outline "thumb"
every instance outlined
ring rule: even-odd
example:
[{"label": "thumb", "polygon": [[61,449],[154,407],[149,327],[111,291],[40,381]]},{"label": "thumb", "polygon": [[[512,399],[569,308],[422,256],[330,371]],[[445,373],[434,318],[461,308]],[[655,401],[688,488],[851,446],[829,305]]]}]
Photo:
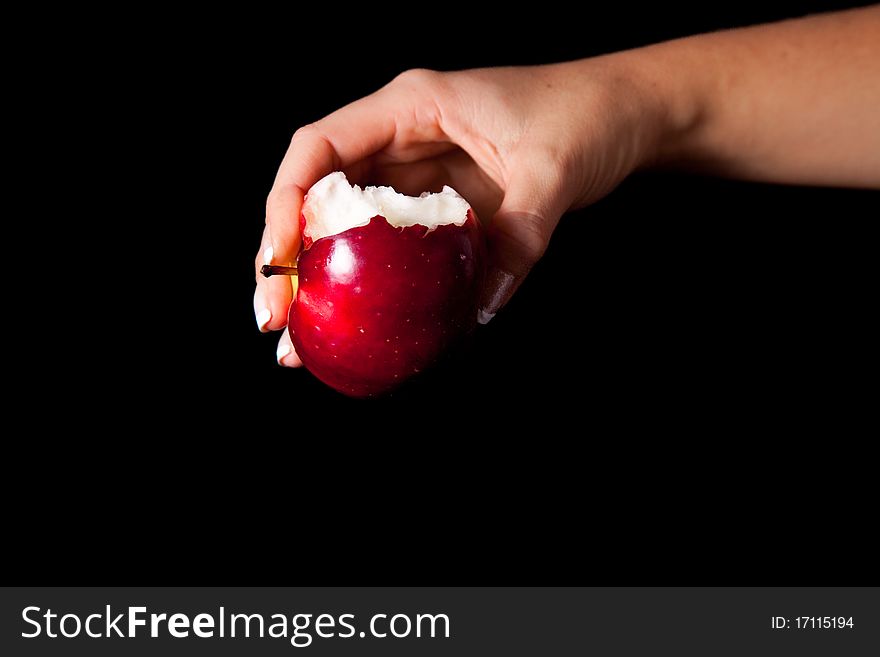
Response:
[{"label": "thumb", "polygon": [[489,267],[482,297],[478,319],[481,324],[487,324],[509,300],[534,265],[544,254],[553,231],[566,207],[560,185],[534,176],[511,181],[500,207],[489,224],[488,233],[488,245]]}]

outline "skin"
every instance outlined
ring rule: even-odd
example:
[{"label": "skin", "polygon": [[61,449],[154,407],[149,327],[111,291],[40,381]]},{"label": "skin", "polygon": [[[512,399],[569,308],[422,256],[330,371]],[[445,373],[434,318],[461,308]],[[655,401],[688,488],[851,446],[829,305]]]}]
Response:
[{"label": "skin", "polygon": [[[488,321],[507,301],[544,251],[563,212],[600,200],[634,170],[651,167],[675,167],[752,180],[797,184],[880,188],[880,5],[872,7],[687,38],[610,55],[548,66],[481,69],[445,73],[423,70],[406,71],[380,90],[296,131],[267,200],[266,227],[255,264],[293,264],[301,247],[299,213],[305,191],[324,175],[341,168],[355,182],[379,182],[413,195],[449,184],[466,197],[488,226],[490,272],[482,297],[483,319]],[[288,276],[265,279],[258,274],[254,305],[261,331],[276,331],[285,328],[293,291]],[[279,364],[294,367],[302,365],[285,330],[278,347]]]}]

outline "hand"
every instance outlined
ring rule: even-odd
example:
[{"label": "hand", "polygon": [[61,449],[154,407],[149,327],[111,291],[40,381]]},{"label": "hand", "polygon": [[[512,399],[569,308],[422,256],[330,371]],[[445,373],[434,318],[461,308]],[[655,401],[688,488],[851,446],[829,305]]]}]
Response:
[{"label": "hand", "polygon": [[[875,6],[761,26],[697,36],[597,58],[543,67],[483,69],[449,73],[416,70],[405,72],[381,90],[295,132],[267,202],[267,225],[256,263],[293,264],[300,247],[298,216],[305,191],[325,174],[341,168],[353,182],[387,184],[412,195],[449,184],[460,192],[488,225],[490,267],[479,317],[484,324],[506,303],[543,252],[563,211],[600,199],[636,167],[653,163],[697,168],[731,176],[776,182],[880,187],[880,24],[880,7]],[[293,292],[289,278],[263,279],[258,273],[254,306],[261,331],[284,328]],[[278,362],[292,367],[301,364],[285,332],[279,344]]]},{"label": "hand", "polygon": [[[293,291],[289,277],[262,278],[258,271],[263,264],[293,264],[300,248],[299,214],[305,192],[319,179],[334,170],[343,170],[352,182],[389,185],[401,192],[414,195],[449,184],[464,196],[487,225],[490,266],[479,319],[485,324],[505,304],[545,250],[560,216],[570,207],[588,204],[608,192],[646,158],[655,140],[652,133],[657,122],[647,117],[649,103],[610,57],[567,64],[537,67],[482,69],[449,73],[415,70],[404,73],[382,89],[296,131],[267,200],[266,228],[256,260],[257,282],[254,306],[261,331],[285,328]],[[279,344],[278,361],[287,367],[301,364],[285,331]]]}]

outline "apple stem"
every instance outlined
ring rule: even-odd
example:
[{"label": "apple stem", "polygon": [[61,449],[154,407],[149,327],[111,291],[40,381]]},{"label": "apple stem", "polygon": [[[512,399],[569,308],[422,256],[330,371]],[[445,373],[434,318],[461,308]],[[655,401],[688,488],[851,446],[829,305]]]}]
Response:
[{"label": "apple stem", "polygon": [[276,275],[285,275],[292,276],[297,274],[297,268],[294,266],[270,265],[263,265],[260,272],[266,278]]}]

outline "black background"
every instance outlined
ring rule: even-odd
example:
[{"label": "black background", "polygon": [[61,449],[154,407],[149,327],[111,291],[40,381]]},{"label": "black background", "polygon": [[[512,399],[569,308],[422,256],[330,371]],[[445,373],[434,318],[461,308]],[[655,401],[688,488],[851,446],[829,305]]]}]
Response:
[{"label": "black background", "polygon": [[679,2],[646,9],[627,3],[590,7],[587,21],[545,2],[524,13],[501,6],[485,18],[452,4],[412,10],[410,30],[384,29],[382,6],[266,9],[262,13],[144,14],[117,20],[93,38],[78,37],[51,62],[57,95],[76,128],[63,162],[73,171],[96,153],[101,165],[66,203],[56,233],[87,245],[80,274],[50,288],[56,310],[41,325],[48,362],[31,367],[21,388],[45,410],[28,413],[29,433],[10,460],[9,542],[19,556],[20,577],[180,581],[405,580],[469,582],[856,583],[869,575],[867,439],[876,434],[876,244],[873,228],[880,207],[876,192],[782,187],[664,173],[640,173],[596,205],[564,217],[545,256],[512,301],[457,360],[388,400],[360,403],[335,394],[303,371],[282,370],[274,363],[275,338],[258,334],[252,314],[253,262],[263,224],[265,196],[293,131],[414,67],[445,69],[574,59],[703,31],[799,15],[836,6],[832,1],[689,8]]}]

